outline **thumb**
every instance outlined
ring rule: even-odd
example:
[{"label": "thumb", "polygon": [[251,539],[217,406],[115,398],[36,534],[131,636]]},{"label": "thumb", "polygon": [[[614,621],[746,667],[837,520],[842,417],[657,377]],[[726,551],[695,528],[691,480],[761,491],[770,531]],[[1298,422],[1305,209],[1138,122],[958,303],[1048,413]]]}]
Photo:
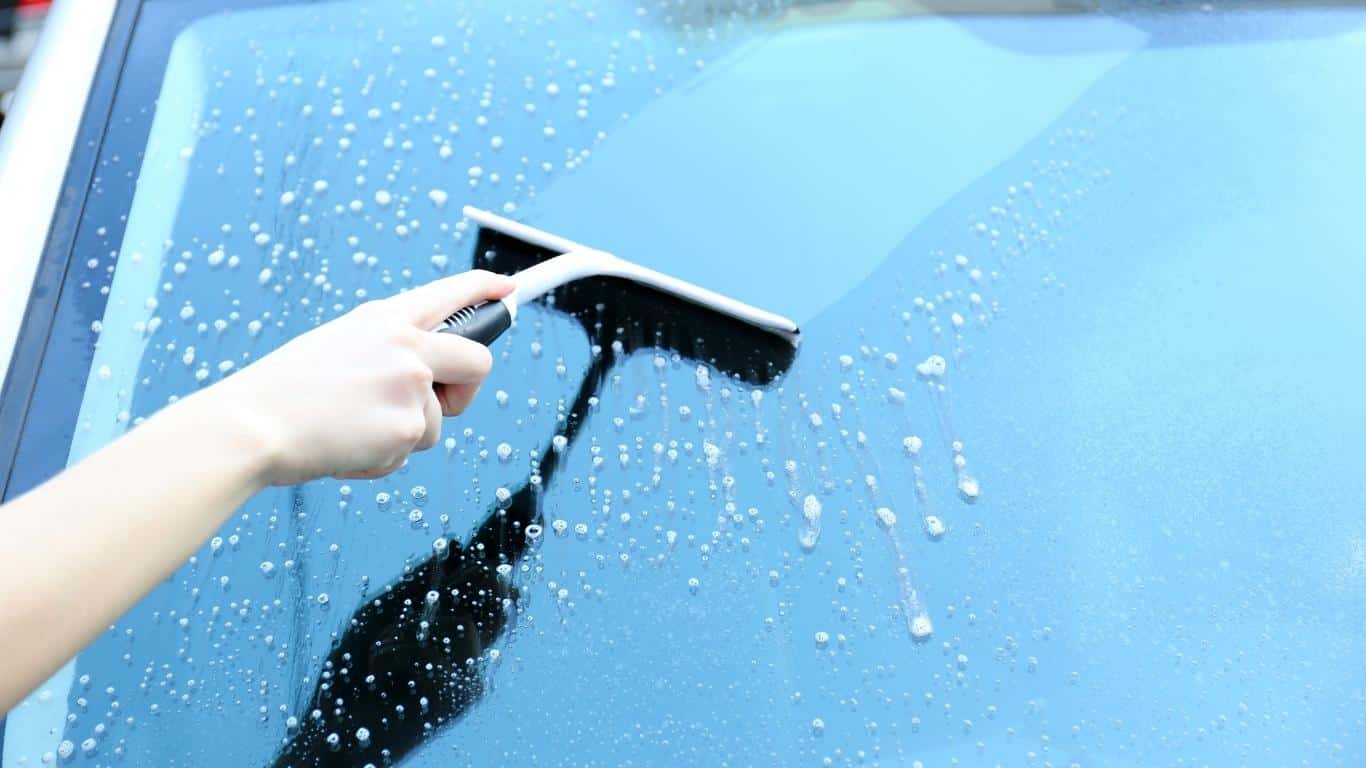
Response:
[{"label": "thumb", "polygon": [[472,270],[460,274],[436,280],[386,299],[385,303],[404,319],[425,330],[435,325],[457,310],[483,301],[500,299],[513,291],[515,286],[510,277],[482,270]]}]

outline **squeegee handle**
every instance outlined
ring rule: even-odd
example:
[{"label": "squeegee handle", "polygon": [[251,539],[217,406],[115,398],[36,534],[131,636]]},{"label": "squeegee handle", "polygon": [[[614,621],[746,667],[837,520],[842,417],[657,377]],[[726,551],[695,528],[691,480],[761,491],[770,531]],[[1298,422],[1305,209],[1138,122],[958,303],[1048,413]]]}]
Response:
[{"label": "squeegee handle", "polygon": [[496,300],[483,302],[459,310],[451,315],[436,328],[436,332],[455,334],[488,346],[512,325],[513,311],[505,300]]}]

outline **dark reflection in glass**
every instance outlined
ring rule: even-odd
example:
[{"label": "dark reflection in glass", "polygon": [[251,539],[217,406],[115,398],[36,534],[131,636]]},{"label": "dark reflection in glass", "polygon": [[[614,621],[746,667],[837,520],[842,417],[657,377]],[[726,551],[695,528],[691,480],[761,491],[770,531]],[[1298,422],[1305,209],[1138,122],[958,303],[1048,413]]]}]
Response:
[{"label": "dark reflection in glass", "polygon": [[[548,439],[530,478],[504,503],[492,506],[466,542],[438,542],[425,562],[406,566],[397,579],[358,607],[318,672],[310,702],[273,765],[279,767],[379,765],[403,760],[428,737],[462,717],[483,695],[485,654],[510,627],[520,595],[514,580],[518,565],[543,538],[540,489],[548,487],[581,430],[592,399],[615,362],[641,349],[660,349],[709,364],[721,372],[754,386],[771,384],[792,365],[796,349],[790,341],[662,293],[618,278],[587,279],[558,289],[548,301],[580,322],[595,350],[561,430],[567,442],[563,449],[551,451]],[[494,233],[482,232],[475,247],[477,266],[511,274],[553,254]]]}]

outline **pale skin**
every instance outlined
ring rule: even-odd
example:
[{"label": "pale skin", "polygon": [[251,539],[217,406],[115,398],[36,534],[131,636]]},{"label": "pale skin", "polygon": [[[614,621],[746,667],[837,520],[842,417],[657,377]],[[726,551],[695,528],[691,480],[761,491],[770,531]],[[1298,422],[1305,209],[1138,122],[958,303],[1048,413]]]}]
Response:
[{"label": "pale skin", "polygon": [[474,270],[364,305],[299,337],[219,383],[169,405],[119,439],[0,509],[0,584],[6,585],[0,601],[0,713],[7,712],[180,566],[252,495],[272,485],[290,485],[322,477],[376,478],[398,469],[412,452],[428,449],[439,441],[443,416],[459,415],[471,402],[493,364],[488,350],[478,343],[428,330],[460,307],[507,295],[514,289],[510,278]]}]

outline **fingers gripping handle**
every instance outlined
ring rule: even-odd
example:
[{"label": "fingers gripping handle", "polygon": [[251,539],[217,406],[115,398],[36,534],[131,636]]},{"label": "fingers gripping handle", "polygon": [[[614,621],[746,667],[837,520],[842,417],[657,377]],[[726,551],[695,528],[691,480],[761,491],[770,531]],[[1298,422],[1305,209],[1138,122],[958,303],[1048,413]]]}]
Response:
[{"label": "fingers gripping handle", "polygon": [[488,346],[512,325],[513,311],[505,299],[483,302],[459,310],[451,315],[436,328],[437,332],[455,334]]}]

